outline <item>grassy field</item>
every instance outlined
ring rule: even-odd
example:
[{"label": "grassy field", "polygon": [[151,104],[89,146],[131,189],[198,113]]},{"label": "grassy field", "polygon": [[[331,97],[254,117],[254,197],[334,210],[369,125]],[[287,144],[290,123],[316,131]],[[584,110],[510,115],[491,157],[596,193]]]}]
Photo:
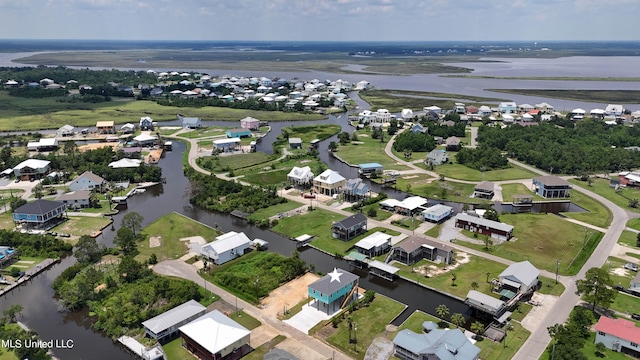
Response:
[{"label": "grassy field", "polygon": [[152,117],[157,122],[176,120],[176,112],[191,117],[199,117],[204,120],[237,121],[248,116],[267,121],[317,120],[324,119],[324,115],[316,114],[290,113],[275,111],[256,111],[214,107],[188,108],[181,108],[169,106],[163,106],[151,101],[120,100],[96,104],[80,104],[58,103],[56,98],[36,99],[30,99],[11,97],[4,92],[0,91],[0,108],[3,112],[1,118],[0,131],[20,131],[44,129],[56,129],[66,124],[70,124],[76,127],[84,127],[95,126],[96,122],[106,119],[112,120],[117,124],[123,124],[139,118],[143,115]]},{"label": "grassy field", "polygon": [[235,311],[229,315],[229,317],[247,329],[252,330],[262,325],[262,323],[248,314],[241,310],[239,311]]},{"label": "grassy field", "polygon": [[640,218],[636,218],[634,219],[630,219],[627,223],[627,227],[629,227],[633,229],[640,230]]},{"label": "grassy field", "polygon": [[[609,179],[597,178],[591,178],[591,186],[589,186],[587,182],[576,179],[570,179],[569,182],[594,192],[597,194],[602,196],[624,209],[634,212],[640,212],[640,209],[633,208],[629,207],[629,199],[640,199],[640,189],[638,189],[627,187],[618,189],[617,191],[609,186]],[[576,193],[575,190],[572,195]]]},{"label": "grassy field", "polygon": [[[153,253],[155,253],[159,261],[170,259],[175,259],[185,254],[188,250],[188,242],[180,241],[180,238],[195,236],[201,236],[208,242],[212,240],[221,233],[203,224],[181,215],[177,213],[170,213],[158,219],[143,229],[144,239],[138,246],[139,254],[135,257],[139,261],[145,261]],[[160,246],[151,248],[149,246],[151,236],[161,236]]]},{"label": "grassy field", "polygon": [[321,209],[315,209],[313,211],[300,215],[280,219],[278,223],[272,230],[290,237],[293,238],[297,237],[306,233],[313,236],[317,236],[314,241],[320,240],[327,241],[331,240],[335,241],[339,241],[332,238],[330,230],[332,222],[341,220],[345,217],[333,212]]},{"label": "grassy field", "polygon": [[163,350],[168,358],[166,359],[177,360],[195,360],[196,358],[187,351],[182,345],[182,338],[180,337],[174,340],[173,340],[162,346]]},{"label": "grassy field", "polygon": [[294,201],[288,201],[288,202],[275,205],[265,208],[260,209],[251,214],[249,218],[255,221],[259,221],[263,219],[266,219],[281,213],[285,213],[288,211],[301,207],[303,205]]},{"label": "grassy field", "polygon": [[362,163],[367,163],[376,162],[382,165],[385,170],[409,170],[407,166],[398,163],[387,155],[384,150],[386,142],[382,143],[378,140],[370,137],[370,130],[367,129],[362,131],[358,131],[358,141],[352,142],[345,145],[339,145],[335,155],[345,161],[349,164],[355,166]]},{"label": "grassy field", "polygon": [[567,212],[562,214],[567,217],[601,227],[606,227],[610,225],[612,218],[611,211],[601,203],[590,197],[575,190],[571,192],[571,201],[575,204],[588,211],[586,212]]},{"label": "grassy field", "polygon": [[76,236],[89,235],[96,230],[100,230],[107,226],[111,221],[111,219],[107,217],[72,216],[69,216],[69,219],[51,230],[60,233],[67,233]]},{"label": "grassy field", "polygon": [[316,238],[311,243],[311,245],[330,254],[345,255],[353,248],[354,244],[366,237],[378,231],[387,233],[393,236],[401,234],[399,232],[380,227],[375,227],[349,241],[344,241],[332,238],[328,230],[329,235]]},{"label": "grassy field", "polygon": [[[631,248],[637,248],[637,242],[638,234],[634,232],[628,231],[624,230],[626,231],[623,231],[619,239],[618,238],[618,243],[625,245]],[[633,219],[636,220],[638,219]]]},{"label": "grassy field", "polygon": [[503,202],[513,202],[513,196],[517,194],[524,194],[533,196],[533,201],[544,201],[544,198],[536,194],[528,188],[523,184],[502,184],[502,196]]},{"label": "grassy field", "polygon": [[336,347],[352,358],[363,359],[367,349],[375,337],[382,333],[385,329],[386,325],[402,312],[406,306],[389,298],[377,294],[374,300],[368,307],[364,307],[350,314],[352,320],[357,328],[355,336],[357,340],[356,344],[349,344],[349,330],[348,321],[344,320],[340,322],[337,329],[325,339],[328,343]]},{"label": "grassy field", "polygon": [[[613,310],[617,311],[621,313],[626,314],[640,313],[640,298],[632,295],[621,292],[619,292],[614,301],[609,307]],[[627,316],[628,320],[631,320],[630,316]]]},{"label": "grassy field", "polygon": [[[606,262],[602,265],[602,269],[607,271],[614,284],[615,285],[619,285],[626,288],[630,287],[630,281],[635,277],[636,273],[630,270],[623,268],[628,261],[615,257],[611,256],[608,257]],[[623,313],[626,310],[622,310]]]},{"label": "grassy field", "polygon": [[[498,246],[492,246],[488,252],[506,258],[516,261],[528,260],[537,268],[547,270],[555,273],[556,267],[556,260],[560,260],[559,273],[563,275],[574,275],[586,260],[602,237],[602,233],[589,229],[585,232],[582,226],[569,222],[555,215],[537,214],[506,214],[500,215],[500,221],[514,226],[513,234],[515,238]],[[484,245],[472,244],[464,241],[465,246],[486,252]],[[585,239],[589,239],[586,243],[585,250],[581,252]]]},{"label": "grassy field", "polygon": [[270,160],[274,159],[274,156],[261,152],[256,152],[252,153],[246,153],[238,154],[201,157],[197,158],[197,163],[204,168],[215,173],[228,171],[229,170],[235,170],[265,163]]},{"label": "grassy field", "polygon": [[456,179],[470,181],[477,181],[479,182],[484,180],[491,181],[515,180],[520,179],[531,179],[536,176],[536,174],[518,166],[510,165],[508,168],[504,169],[485,171],[483,177],[483,172],[457,163],[454,156],[451,160],[452,164],[445,164],[436,166],[434,169],[437,173],[446,177]]},{"label": "grassy field", "polygon": [[461,202],[486,202],[480,199],[469,199],[473,193],[475,185],[448,181],[440,181],[428,175],[422,174],[401,176],[397,178],[396,187],[398,189],[416,195],[436,199],[440,199]]},{"label": "grassy field", "polygon": [[359,95],[364,100],[370,104],[372,109],[384,108],[392,112],[399,112],[405,108],[416,110],[421,110],[426,106],[434,105],[446,109],[453,108],[456,101],[451,99],[468,99],[467,105],[475,105],[479,106],[487,102],[494,102],[507,101],[502,99],[478,97],[465,95],[441,93],[382,89],[384,90],[373,90],[361,91]]},{"label": "grassy field", "polygon": [[287,181],[287,175],[294,166],[302,167],[309,166],[312,172],[317,173],[320,167],[327,168],[318,158],[306,157],[305,158],[291,159],[284,159],[276,161],[271,161],[246,168],[240,169],[234,173],[237,176],[241,175],[243,176],[242,180],[255,185],[284,185]]},{"label": "grassy field", "polygon": [[[371,217],[367,216],[372,219],[382,221],[387,219],[393,215],[393,213],[385,210],[380,209],[379,204],[377,201],[376,203],[367,205],[363,207],[362,212],[362,213],[367,214],[370,209],[372,209],[376,210],[376,215],[375,217]],[[346,208],[345,210],[355,213],[360,212],[360,210],[354,210],[350,208]]]},{"label": "grassy field", "polygon": [[[288,138],[293,138],[300,138],[303,144],[303,148],[306,152],[306,147],[312,140],[317,139],[324,140],[340,132],[342,126],[334,124],[319,124],[315,125],[300,125],[288,126],[282,129],[280,134],[281,139],[273,145],[288,146]],[[289,137],[287,138],[281,137],[285,130]]]},{"label": "grassy field", "polygon": [[199,129],[191,129],[176,136],[189,139],[195,139],[207,137],[220,136],[225,135],[226,130],[234,128],[233,126],[224,127],[216,126],[210,126],[206,127],[203,127]]}]

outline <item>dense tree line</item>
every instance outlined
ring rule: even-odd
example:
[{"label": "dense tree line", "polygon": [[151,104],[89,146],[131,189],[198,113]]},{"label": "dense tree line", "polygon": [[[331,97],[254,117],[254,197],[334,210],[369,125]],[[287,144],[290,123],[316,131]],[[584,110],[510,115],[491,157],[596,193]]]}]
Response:
[{"label": "dense tree line", "polygon": [[123,71],[114,69],[107,70],[74,69],[61,66],[55,67],[37,66],[39,67],[4,67],[0,68],[0,79],[12,79],[17,81],[26,83],[31,82],[38,82],[45,78],[53,79],[55,83],[64,84],[70,80],[74,80],[81,84],[88,84],[92,86],[113,82],[132,86],[141,83],[153,83],[157,82],[157,75],[151,74],[147,74],[146,71]]},{"label": "dense tree line", "polygon": [[572,312],[566,324],[557,324],[548,328],[548,332],[552,339],[552,345],[547,348],[549,354],[549,358],[560,360],[586,360],[588,357],[583,354],[581,350],[589,336],[589,331],[595,319],[592,312],[586,308],[576,307]]},{"label": "dense tree line", "polygon": [[414,152],[428,152],[432,150],[436,147],[435,141],[432,135],[425,133],[421,133],[419,132],[413,133],[409,131],[405,131],[397,136],[393,145],[394,150],[401,152],[407,150]]},{"label": "dense tree line", "polygon": [[72,246],[60,239],[49,235],[37,235],[27,234],[5,229],[0,229],[0,244],[17,249],[20,255],[35,257],[44,257],[57,258],[72,250]]},{"label": "dense tree line", "polygon": [[428,128],[428,133],[432,136],[437,136],[441,137],[445,139],[452,136],[461,137],[465,137],[465,132],[466,124],[463,122],[457,122],[455,125],[451,126],[444,125],[429,121],[421,121],[421,125],[422,125]]},{"label": "dense tree line", "polygon": [[274,187],[261,188],[257,187],[244,186],[238,183],[218,178],[212,175],[204,175],[190,168],[187,171],[187,175],[191,181],[191,203],[198,205],[211,210],[228,213],[236,209],[247,213],[251,213],[259,209],[286,202],[286,199],[277,196],[277,189]]},{"label": "dense tree line", "polygon": [[[18,304],[14,304],[9,309],[5,310],[4,315],[0,320],[0,339],[13,341],[15,347],[11,349],[17,358],[22,359],[44,360],[52,358],[47,353],[47,349],[29,346],[30,342],[38,340],[38,334],[32,330],[25,330],[16,323],[16,311],[20,312],[23,307]],[[9,349],[4,348],[0,348],[0,354],[2,358],[5,358],[4,354]],[[9,355],[6,358],[14,358],[13,356]],[[22,346],[17,346],[19,344]]]},{"label": "dense tree line", "polygon": [[456,155],[456,161],[460,164],[482,171],[486,171],[506,168],[508,165],[508,159],[502,155],[502,151],[496,148],[485,146],[481,146],[475,149],[471,148],[461,148]]},{"label": "dense tree line", "polygon": [[551,169],[553,173],[580,174],[599,171],[616,172],[640,167],[640,151],[625,150],[624,147],[640,146],[640,126],[608,125],[598,120],[588,119],[577,123],[572,127],[561,127],[547,123],[542,123],[538,126],[524,127],[517,125],[513,125],[503,129],[494,127],[480,126],[478,140],[483,146],[497,149],[506,152],[508,156],[527,163],[547,171]]},{"label": "dense tree line", "polygon": [[10,89],[8,93],[11,96],[27,98],[34,98],[57,97],[63,97],[67,95],[67,90],[63,89],[48,89],[40,88],[23,87],[17,88]]}]

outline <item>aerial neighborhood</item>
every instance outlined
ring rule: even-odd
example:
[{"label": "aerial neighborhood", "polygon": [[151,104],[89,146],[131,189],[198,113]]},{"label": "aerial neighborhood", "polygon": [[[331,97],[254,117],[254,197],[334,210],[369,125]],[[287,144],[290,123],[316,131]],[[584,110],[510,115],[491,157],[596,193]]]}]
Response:
[{"label": "aerial neighborhood", "polygon": [[[560,111],[544,101],[533,105],[505,100],[415,97],[405,100],[366,81],[287,79],[273,76],[211,75],[198,72],[139,70],[133,83],[114,69],[98,82],[68,69],[37,68],[0,80],[7,97],[58,95],[60,104],[99,104],[118,108],[82,120],[56,115],[24,134],[2,134],[0,190],[4,220],[0,235],[0,295],[39,284],[27,281],[56,264],[66,267],[50,285],[66,310],[92,314],[84,321],[139,359],[369,359],[378,358],[460,360],[524,358],[532,345],[552,358],[571,358],[572,351],[640,356],[640,279],[636,268],[639,261],[640,138],[636,130],[640,113],[618,104],[603,104],[603,109]],[[57,349],[26,354],[53,357]],[[7,322],[23,310],[14,306]]]}]

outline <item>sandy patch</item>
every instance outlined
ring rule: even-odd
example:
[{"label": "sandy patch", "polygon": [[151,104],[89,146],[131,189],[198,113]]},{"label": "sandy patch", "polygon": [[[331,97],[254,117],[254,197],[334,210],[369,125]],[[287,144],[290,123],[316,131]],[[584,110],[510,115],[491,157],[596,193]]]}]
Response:
[{"label": "sandy patch", "polygon": [[456,269],[457,267],[470,261],[470,254],[463,252],[456,252],[456,261],[452,264],[445,267],[439,267],[435,265],[425,265],[418,267],[414,268],[415,272],[428,277],[436,276],[441,275]]},{"label": "sandy patch", "polygon": [[276,317],[283,314],[285,307],[292,307],[308,297],[308,285],[317,280],[319,276],[312,273],[306,273],[306,274],[283,285],[277,288],[270,293],[268,297],[264,298],[261,302],[261,307],[263,312],[275,318]]},{"label": "sandy patch", "polygon": [[35,262],[33,261],[24,260],[20,260],[18,261],[17,262],[17,263],[32,264]]},{"label": "sandy patch", "polygon": [[419,176],[415,175],[410,175],[412,176],[404,176],[401,178],[405,179],[409,179],[416,178]]},{"label": "sandy patch", "polygon": [[160,236],[151,236],[149,240],[149,247],[151,248],[160,247],[162,243],[162,237]]},{"label": "sandy patch", "polygon": [[620,267],[618,268],[611,269],[612,273],[618,276],[627,276],[627,274],[628,274],[626,269],[622,267]]},{"label": "sandy patch", "polygon": [[180,238],[180,241],[189,241],[191,244],[196,243],[203,245],[207,243],[206,239],[205,239],[201,236],[191,236],[193,237]]},{"label": "sandy patch", "polygon": [[302,164],[312,162],[312,160],[310,160],[306,159],[308,160],[303,160],[298,163]]}]

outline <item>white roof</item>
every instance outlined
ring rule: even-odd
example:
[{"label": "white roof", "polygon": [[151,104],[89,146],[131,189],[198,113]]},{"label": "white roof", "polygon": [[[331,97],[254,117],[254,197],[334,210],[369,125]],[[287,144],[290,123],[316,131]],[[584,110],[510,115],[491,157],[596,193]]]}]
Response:
[{"label": "white roof", "polygon": [[465,213],[458,213],[455,217],[456,220],[460,220],[480,225],[499,230],[507,232],[511,232],[514,227],[511,225],[479,217],[472,216]]},{"label": "white roof", "polygon": [[190,300],[169,310],[146,321],[142,322],[143,326],[151,331],[155,334],[157,334],[183,321],[188,318],[206,310],[204,306],[194,300]]},{"label": "white roof", "polygon": [[391,239],[391,235],[389,235],[378,231],[364,238],[356,243],[354,246],[369,250],[373,248],[382,246],[386,243],[390,243]]},{"label": "white roof", "polygon": [[64,125],[57,130],[59,131],[71,131],[75,128],[73,126],[66,124],[68,125]]},{"label": "white roof", "polygon": [[207,252],[211,250],[217,254],[224,253],[240,246],[246,245],[250,245],[251,241],[243,232],[238,233],[234,231],[232,231],[216,237],[216,240],[207,244],[202,246],[203,252]]},{"label": "white roof", "polygon": [[142,134],[133,138],[134,141],[143,142],[147,141],[156,140],[157,138],[158,137],[147,134]]},{"label": "white roof", "polygon": [[432,214],[436,216],[440,216],[445,214],[451,212],[453,208],[452,207],[441,204],[436,204],[432,206],[431,206],[423,211],[422,213],[425,214]]},{"label": "white roof", "polygon": [[374,260],[369,263],[369,267],[371,267],[376,268],[388,273],[393,274],[398,273],[399,269],[386,263],[376,260]]},{"label": "white roof", "polygon": [[139,167],[142,162],[142,160],[136,159],[123,158],[123,159],[113,162],[109,163],[108,167],[115,168],[126,168]]},{"label": "white roof", "polygon": [[605,110],[601,109],[597,109],[596,107],[596,109],[592,109],[590,112],[590,114],[604,115],[605,114]]},{"label": "white roof", "polygon": [[580,108],[576,108],[571,111],[572,114],[585,114],[586,112],[585,110]]},{"label": "white roof", "polygon": [[504,306],[504,302],[498,299],[486,294],[480,292],[475,290],[470,290],[467,295],[465,302],[469,301],[481,305],[486,308],[487,307],[495,311],[497,311]]},{"label": "white roof", "polygon": [[526,286],[530,286],[534,284],[541,272],[536,268],[528,261],[525,261],[512,264],[499,275],[500,280],[504,278],[515,281]]},{"label": "white roof", "polygon": [[397,206],[407,209],[412,210],[420,206],[424,205],[428,203],[428,199],[423,198],[419,196],[413,196],[405,199],[400,202]]},{"label": "white roof", "polygon": [[45,160],[33,159],[29,159],[22,162],[13,168],[14,169],[21,169],[27,167],[34,169],[40,168],[44,168],[50,164],[50,161]]},{"label": "white roof", "polygon": [[135,128],[135,125],[130,123],[127,123],[123,125],[122,124],[121,129],[129,128],[133,128],[131,129]]},{"label": "white roof", "polygon": [[316,177],[315,176],[314,181],[316,181],[329,184],[333,184],[346,180],[346,179],[337,172],[330,169],[328,169]]},{"label": "white roof", "polygon": [[396,199],[387,199],[385,200],[380,202],[379,205],[386,207],[396,207],[401,202]]},{"label": "white roof", "polygon": [[233,137],[235,138],[229,138],[223,139],[213,140],[213,144],[215,145],[219,145],[235,143],[239,143],[241,142],[241,138],[237,138]]},{"label": "white roof", "polygon": [[502,115],[503,120],[508,120],[513,121],[514,119],[514,117],[508,114],[503,114],[505,115]]},{"label": "white roof", "polygon": [[179,328],[180,332],[187,336],[212,354],[215,354],[232,345],[244,338],[250,335],[250,331],[245,328],[217,310],[214,310],[209,313],[202,316],[186,325]]},{"label": "white roof", "polygon": [[57,146],[58,144],[58,142],[56,138],[41,138],[39,141],[39,145],[42,146]]},{"label": "white roof", "polygon": [[314,177],[309,166],[302,167],[298,167],[294,166],[287,176],[288,178],[301,179],[306,179],[310,177]]}]

